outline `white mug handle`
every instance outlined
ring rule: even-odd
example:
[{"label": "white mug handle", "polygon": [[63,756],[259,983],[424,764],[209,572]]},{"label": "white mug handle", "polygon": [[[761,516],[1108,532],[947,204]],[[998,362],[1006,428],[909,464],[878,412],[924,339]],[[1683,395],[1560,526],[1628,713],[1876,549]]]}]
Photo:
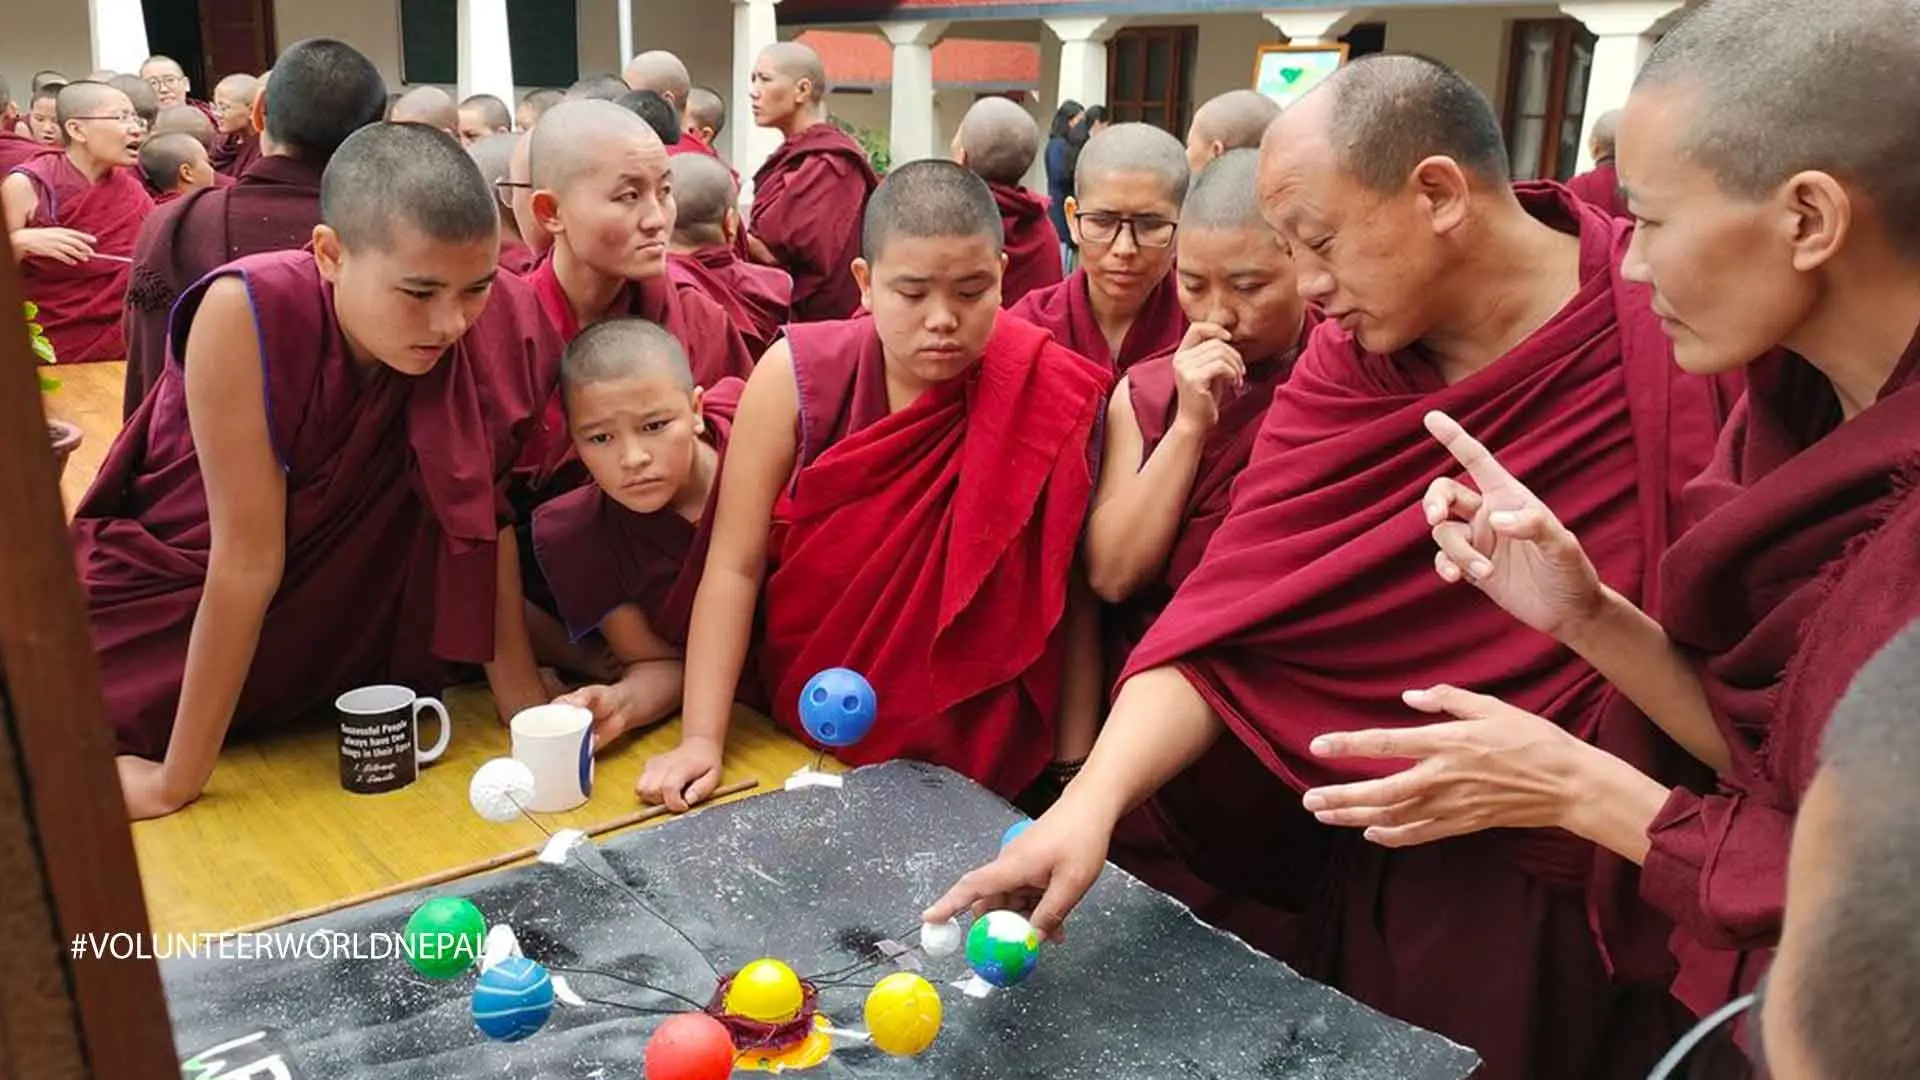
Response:
[{"label": "white mug handle", "polygon": [[[449,716],[444,706],[439,700],[428,697],[416,698],[413,708],[414,727],[417,761],[424,764],[436,761],[446,750],[450,742],[451,728]],[[420,748],[419,729],[419,715],[424,710],[430,710],[437,714],[439,725],[439,737],[430,749]]]}]

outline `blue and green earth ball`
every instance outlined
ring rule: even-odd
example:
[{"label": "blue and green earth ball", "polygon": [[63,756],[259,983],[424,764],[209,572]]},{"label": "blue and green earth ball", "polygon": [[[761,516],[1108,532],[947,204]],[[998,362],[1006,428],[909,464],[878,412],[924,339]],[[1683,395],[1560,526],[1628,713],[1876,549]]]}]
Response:
[{"label": "blue and green earth ball", "polygon": [[1028,920],[1015,912],[1002,910],[989,913],[974,922],[967,935],[966,953],[969,964],[979,977],[998,988],[1011,987],[1026,978],[1038,963],[1039,936]]}]

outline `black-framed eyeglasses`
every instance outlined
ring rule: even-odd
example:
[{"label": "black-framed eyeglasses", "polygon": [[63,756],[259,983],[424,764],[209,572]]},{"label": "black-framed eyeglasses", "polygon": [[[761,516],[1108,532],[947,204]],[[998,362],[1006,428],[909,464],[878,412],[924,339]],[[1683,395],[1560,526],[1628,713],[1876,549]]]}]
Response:
[{"label": "black-framed eyeglasses", "polygon": [[502,178],[493,182],[497,201],[504,206],[511,206],[513,197],[512,193],[514,189],[532,189],[536,186],[532,182],[518,181]]},{"label": "black-framed eyeglasses", "polygon": [[1760,999],[1760,993],[1752,993],[1734,1000],[1703,1019],[1674,1045],[1649,1073],[1648,1080],[1667,1080],[1678,1072],[1689,1056],[1719,1028],[1751,1009]]},{"label": "black-framed eyeglasses", "polygon": [[1129,232],[1135,245],[1144,248],[1164,248],[1171,245],[1177,232],[1178,222],[1155,216],[1130,216],[1097,211],[1078,211],[1074,216],[1079,225],[1083,241],[1098,244],[1108,244],[1116,241],[1123,228]]}]

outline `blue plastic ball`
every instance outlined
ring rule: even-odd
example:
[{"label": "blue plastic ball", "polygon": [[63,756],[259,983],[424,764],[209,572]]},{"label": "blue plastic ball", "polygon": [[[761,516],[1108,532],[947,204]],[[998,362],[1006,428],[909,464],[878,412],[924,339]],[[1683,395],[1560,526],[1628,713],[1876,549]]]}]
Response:
[{"label": "blue plastic ball", "polygon": [[857,743],[871,731],[877,711],[877,700],[873,688],[862,675],[849,669],[836,667],[821,671],[810,679],[802,689],[799,704],[799,714],[805,730],[817,742],[828,747],[845,747]]},{"label": "blue plastic ball", "polygon": [[555,999],[550,974],[542,964],[520,957],[509,957],[481,974],[472,997],[472,1012],[476,1026],[489,1038],[505,1042],[521,1041],[539,1031],[550,1015]]},{"label": "blue plastic ball", "polygon": [[1034,820],[1030,818],[1023,818],[1008,827],[1003,834],[1000,843],[1003,849],[1011,843],[1034,824]]}]

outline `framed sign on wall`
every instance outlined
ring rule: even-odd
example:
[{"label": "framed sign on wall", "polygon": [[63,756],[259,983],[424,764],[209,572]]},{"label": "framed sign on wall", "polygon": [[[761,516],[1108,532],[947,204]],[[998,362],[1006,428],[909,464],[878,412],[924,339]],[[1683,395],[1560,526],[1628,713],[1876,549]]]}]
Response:
[{"label": "framed sign on wall", "polygon": [[1345,63],[1349,56],[1349,44],[1341,42],[1326,44],[1275,44],[1259,46],[1256,57],[1253,89],[1284,107],[1290,106]]}]

